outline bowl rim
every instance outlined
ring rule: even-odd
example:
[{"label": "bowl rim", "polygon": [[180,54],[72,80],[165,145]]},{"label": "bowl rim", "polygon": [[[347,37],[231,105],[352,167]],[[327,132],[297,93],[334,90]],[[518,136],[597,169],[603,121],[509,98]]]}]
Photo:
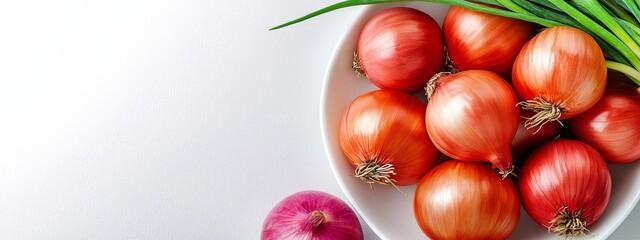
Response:
[{"label": "bowl rim", "polygon": [[330,59],[324,73],[320,100],[320,121],[321,135],[324,149],[333,174],[336,181],[352,207],[356,209],[356,214],[363,219],[369,228],[373,230],[376,235],[380,237],[384,237],[384,233],[375,225],[372,225],[370,219],[366,215],[360,214],[364,210],[356,203],[354,198],[351,193],[347,188],[343,181],[339,181],[335,178],[339,175],[339,171],[333,158],[331,150],[329,146],[330,142],[327,126],[327,117],[326,117],[328,109],[327,103],[329,83],[331,74],[335,69],[335,63],[339,57],[339,54],[346,43],[347,39],[352,32],[357,30],[360,28],[355,23],[369,12],[373,11],[377,5],[363,6],[349,21],[350,27],[343,33],[332,51]]}]

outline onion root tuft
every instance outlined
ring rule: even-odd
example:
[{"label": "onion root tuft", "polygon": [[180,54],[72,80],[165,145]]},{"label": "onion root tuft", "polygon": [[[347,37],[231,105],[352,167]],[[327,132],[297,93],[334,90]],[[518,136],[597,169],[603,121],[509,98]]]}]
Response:
[{"label": "onion root tuft", "polygon": [[444,66],[443,68],[445,72],[449,72],[452,74],[454,74],[460,72],[460,71],[455,65],[452,59],[450,58],[449,51],[448,52],[446,45],[444,48]]},{"label": "onion root tuft", "polygon": [[356,51],[353,54],[352,68],[356,73],[357,77],[364,76],[366,77],[366,74],[363,66],[361,65],[359,57]]},{"label": "onion root tuft", "polygon": [[560,120],[560,118],[565,111],[565,109],[543,99],[539,97],[535,97],[534,100],[529,100],[520,102],[516,105],[525,110],[531,110],[536,113],[531,117],[522,117],[528,120],[525,123],[525,128],[530,129],[535,127],[539,128],[532,134],[536,134],[541,129],[543,125],[549,122],[556,121],[562,126],[564,126]]},{"label": "onion root tuft", "polygon": [[549,222],[548,231],[556,233],[557,236],[571,237],[582,236],[589,236],[590,231],[586,228],[586,221],[580,219],[582,208],[572,213],[567,206],[563,206],[558,212],[556,216],[553,220]]},{"label": "onion root tuft", "polygon": [[399,191],[404,194],[395,184],[396,180],[390,177],[396,175],[394,166],[389,163],[381,165],[375,160],[365,162],[361,163],[356,167],[354,176],[369,184],[373,192],[375,193],[372,183],[377,183],[385,185],[391,185]]},{"label": "onion root tuft", "polygon": [[426,87],[424,88],[425,90],[425,95],[427,95],[427,100],[430,100],[435,90],[437,83],[438,79],[444,76],[450,75],[453,73],[449,72],[439,72],[430,78],[430,79],[427,83]]},{"label": "onion root tuft", "polygon": [[505,170],[501,169],[500,168],[499,173],[502,177],[502,181],[510,175],[514,175],[512,176],[517,177],[517,175],[514,171],[515,169],[515,165],[512,165],[510,168],[510,169]]}]

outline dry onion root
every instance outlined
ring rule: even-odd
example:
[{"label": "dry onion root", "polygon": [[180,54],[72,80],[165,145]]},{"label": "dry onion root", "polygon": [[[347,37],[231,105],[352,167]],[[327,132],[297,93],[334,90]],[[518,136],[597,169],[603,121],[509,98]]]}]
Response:
[{"label": "dry onion root", "polygon": [[590,231],[586,228],[587,222],[581,219],[581,215],[582,209],[578,209],[577,211],[572,212],[565,206],[559,210],[555,218],[549,222],[548,231],[551,232],[556,233],[557,236],[570,237],[585,236],[589,236]]},{"label": "dry onion root", "polygon": [[522,117],[528,120],[525,123],[525,128],[529,129],[537,127],[537,130],[532,134],[535,134],[539,132],[545,124],[555,121],[559,123],[562,126],[564,126],[560,120],[565,109],[561,107],[555,105],[539,97],[535,97],[534,100],[530,100],[519,102],[518,105],[524,110],[532,110],[535,114],[530,117]]},{"label": "dry onion root", "polygon": [[384,164],[380,164],[374,160],[369,161],[358,164],[355,170],[355,177],[370,185],[371,190],[375,193],[375,190],[372,184],[376,183],[384,185],[391,185],[403,194],[405,194],[395,185],[396,180],[392,178],[395,173],[393,164],[388,163]]}]

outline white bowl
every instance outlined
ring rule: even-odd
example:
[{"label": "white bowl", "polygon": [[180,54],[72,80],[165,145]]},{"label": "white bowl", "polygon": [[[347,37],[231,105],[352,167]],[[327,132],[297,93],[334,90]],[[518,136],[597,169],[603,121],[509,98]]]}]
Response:
[{"label": "white bowl", "polygon": [[[362,218],[378,236],[384,239],[423,239],[427,238],[418,226],[413,213],[413,200],[416,184],[400,188],[407,195],[403,195],[391,186],[376,186],[376,193],[372,192],[369,185],[353,177],[354,168],[349,164],[339,145],[338,130],[339,123],[344,110],[356,97],[366,92],[378,89],[364,77],[357,78],[351,67],[353,53],[356,49],[359,32],[367,21],[378,12],[387,8],[401,6],[412,7],[428,13],[441,25],[449,5],[430,3],[402,3],[367,6],[361,11],[337,45],[327,69],[321,96],[321,127],[324,144],[332,170],[341,188],[351,204]],[[638,201],[640,194],[640,160],[634,163],[623,165],[610,165],[613,182],[612,192],[609,204],[604,214],[590,229],[593,234],[589,239],[603,239],[608,237],[624,220],[633,209]],[[515,233],[509,239],[557,239],[554,234],[547,233],[546,229],[536,224],[522,208],[520,221]]]}]

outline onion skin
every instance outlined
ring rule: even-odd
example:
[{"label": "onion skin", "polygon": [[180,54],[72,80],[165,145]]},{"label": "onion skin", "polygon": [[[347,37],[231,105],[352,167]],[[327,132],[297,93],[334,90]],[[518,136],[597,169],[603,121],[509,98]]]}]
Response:
[{"label": "onion skin", "polygon": [[444,59],[443,58],[444,44],[442,38],[442,33],[438,24],[432,17],[425,13],[415,9],[402,7],[398,7],[384,10],[377,14],[367,22],[359,36],[357,54],[360,66],[369,80],[381,89],[395,89],[407,92],[416,92],[422,90],[428,80],[442,68]]},{"label": "onion skin", "polygon": [[574,231],[562,231],[559,226],[551,223],[563,212],[575,213],[580,212],[578,218],[586,228],[593,224],[603,213],[608,203],[611,191],[611,177],[606,163],[598,151],[586,144],[577,140],[569,139],[559,139],[543,145],[528,158],[520,172],[518,179],[518,185],[523,206],[526,211],[535,222],[561,235],[568,236],[577,236],[588,232],[584,230]]},{"label": "onion skin", "polygon": [[489,166],[483,163],[448,160],[434,168],[419,182],[414,199],[414,214],[419,225],[424,233],[431,239],[505,239],[513,233],[518,223],[520,214],[520,203],[515,185],[510,178],[502,180]]},{"label": "onion skin", "polygon": [[368,183],[376,183],[403,186],[417,183],[428,170],[432,168],[440,155],[438,151],[430,140],[425,127],[425,105],[416,97],[397,90],[377,90],[363,94],[355,99],[345,111],[340,124],[339,136],[342,149],[351,165],[357,168],[368,162],[380,165],[391,164],[394,169],[394,174],[387,175],[389,182],[382,179],[378,181],[364,177],[359,178]]},{"label": "onion skin", "polygon": [[[534,128],[526,128],[525,126],[526,118],[520,118],[517,131],[512,141],[511,147],[515,165],[521,165],[532,152],[542,145],[557,138],[561,135],[562,126],[557,122],[550,122],[542,126],[538,129]],[[524,117],[531,117],[534,113],[528,110],[521,110],[521,115]]]},{"label": "onion skin", "polygon": [[482,70],[469,70],[450,75],[444,75],[435,80],[435,88],[432,93],[426,110],[426,126],[429,136],[437,148],[446,155],[452,158],[465,161],[487,161],[493,164],[492,168],[497,168],[503,172],[509,172],[512,168],[511,142],[517,130],[519,118],[519,109],[516,105],[518,101],[517,97],[510,85],[503,79],[493,72]]},{"label": "onion skin", "polygon": [[449,56],[456,68],[461,71],[468,70],[488,70],[496,73],[506,79],[510,79],[513,64],[522,47],[534,36],[534,27],[531,23],[515,19],[479,12],[456,6],[451,6],[448,11],[443,24],[443,33]]},{"label": "onion skin", "polygon": [[[546,120],[553,121],[567,119],[582,113],[594,105],[602,95],[606,87],[607,69],[604,56],[602,51],[594,39],[586,33],[575,28],[564,26],[560,26],[547,29],[538,34],[525,45],[517,57],[513,67],[512,78],[513,87],[522,101],[538,101],[542,100],[552,104],[560,110],[560,115],[549,116]],[[530,126],[538,126],[534,124]]]},{"label": "onion skin", "polygon": [[352,209],[344,202],[340,199],[328,193],[318,191],[308,190],[295,193],[285,198],[275,205],[264,220],[261,236],[261,240],[280,240],[284,239],[301,240],[332,240],[336,239],[355,240],[363,240],[363,235],[362,228],[356,215]]},{"label": "onion skin", "polygon": [[599,151],[607,162],[620,164],[633,162],[640,159],[640,133],[640,94],[633,88],[637,87],[629,82],[613,81],[610,77],[609,82],[604,94],[597,104],[585,112],[569,120],[568,124],[575,137],[587,143]]}]

